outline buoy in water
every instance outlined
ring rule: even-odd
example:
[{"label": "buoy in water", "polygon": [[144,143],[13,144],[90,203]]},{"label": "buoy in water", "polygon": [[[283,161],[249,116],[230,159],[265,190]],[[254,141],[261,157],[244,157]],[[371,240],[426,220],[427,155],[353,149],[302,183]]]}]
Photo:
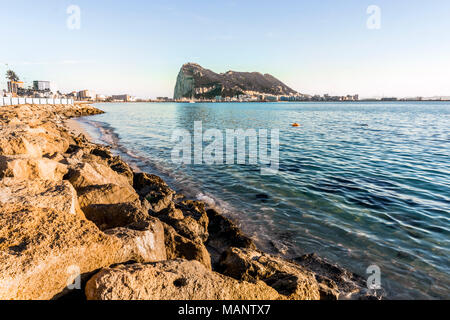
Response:
[{"label": "buoy in water", "polygon": [[297,123],[294,123],[293,122],[292,127],[298,127],[301,126]]}]

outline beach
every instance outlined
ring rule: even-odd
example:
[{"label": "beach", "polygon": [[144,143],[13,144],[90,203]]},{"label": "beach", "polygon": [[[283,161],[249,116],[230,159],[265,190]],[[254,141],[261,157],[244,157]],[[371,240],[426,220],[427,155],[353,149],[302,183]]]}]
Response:
[{"label": "beach", "polygon": [[378,293],[366,291],[364,279],[313,254],[305,255],[293,261],[259,250],[252,239],[243,233],[235,223],[203,202],[188,198],[172,189],[159,176],[135,171],[118,156],[113,155],[109,147],[90,142],[82,128],[70,118],[102,114],[101,110],[88,105],[22,105],[2,108],[0,112],[1,129],[0,142],[1,165],[0,202],[1,209],[0,222],[0,299],[57,299],[69,297],[77,299],[106,300],[153,299],[208,300],[306,300],[359,298],[376,297]]}]

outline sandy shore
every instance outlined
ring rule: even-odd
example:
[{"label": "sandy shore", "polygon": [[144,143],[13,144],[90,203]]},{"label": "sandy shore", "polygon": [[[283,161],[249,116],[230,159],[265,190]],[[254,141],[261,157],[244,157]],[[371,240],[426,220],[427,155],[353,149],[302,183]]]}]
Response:
[{"label": "sandy shore", "polygon": [[[306,255],[290,261],[263,252],[257,249],[252,239],[243,234],[233,222],[201,201],[189,199],[173,190],[158,176],[135,171],[118,156],[114,156],[109,148],[91,142],[82,126],[73,118],[98,114],[103,112],[88,105],[63,106],[39,105],[23,105],[0,108],[0,252],[0,299],[52,299],[69,296],[79,299],[106,300],[144,299],[205,300],[305,300],[332,299],[367,296],[363,279],[314,255]],[[78,287],[67,285],[78,280]]]},{"label": "sandy shore", "polygon": [[90,142],[92,139],[92,138],[87,131],[88,130],[85,130],[78,120],[72,118],[64,121],[64,124],[70,132],[76,136],[81,135],[79,134],[84,135]]}]

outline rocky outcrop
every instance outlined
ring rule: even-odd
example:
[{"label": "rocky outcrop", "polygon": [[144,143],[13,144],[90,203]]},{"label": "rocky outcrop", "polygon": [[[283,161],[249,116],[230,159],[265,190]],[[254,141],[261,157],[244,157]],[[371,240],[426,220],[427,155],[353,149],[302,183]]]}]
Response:
[{"label": "rocky outcrop", "polygon": [[60,181],[68,171],[67,166],[56,161],[46,158],[31,158],[24,156],[0,156],[0,178],[11,177],[18,179],[30,180],[37,179],[42,179],[56,181]]},{"label": "rocky outcrop", "polygon": [[129,261],[143,262],[162,261],[166,260],[166,250],[164,238],[164,229],[161,222],[159,220],[149,217],[144,221],[123,227],[107,230],[106,229],[105,233],[120,239],[121,245],[120,249],[116,253],[116,261],[124,262]]},{"label": "rocky outcrop", "polygon": [[174,99],[180,99],[184,98],[193,99],[212,99],[217,96],[226,97],[232,97],[237,95],[249,93],[254,94],[289,95],[298,94],[296,92],[274,77],[268,74],[263,74],[256,72],[239,72],[229,71],[225,73],[219,74],[207,69],[202,68],[200,65],[193,63],[183,65],[178,75],[174,92]]},{"label": "rocky outcrop", "polygon": [[314,254],[308,254],[295,259],[295,262],[313,273],[319,285],[321,298],[323,300],[352,299],[360,298],[363,299],[374,293],[365,292],[366,282],[363,278],[336,265],[334,265]]},{"label": "rocky outcrop", "polygon": [[276,290],[280,294],[284,296],[288,299],[297,300],[320,300],[319,287],[313,273],[307,271],[300,266],[277,257],[255,250],[231,248],[224,253],[221,259],[219,270],[224,274],[239,280],[243,280],[253,282],[261,280]]},{"label": "rocky outcrop", "polygon": [[175,193],[160,177],[153,175],[145,173],[135,173],[133,179],[133,186],[142,198],[147,200],[150,205],[151,211],[158,212],[166,208],[171,202]]},{"label": "rocky outcrop", "polygon": [[194,260],[198,261],[204,265],[207,269],[211,269],[211,259],[209,253],[203,243],[199,241],[193,241],[178,234],[174,228],[167,224],[163,223],[164,227],[165,242],[167,258],[170,259],[175,259],[179,258],[187,260]]},{"label": "rocky outcrop", "polygon": [[144,210],[138,203],[126,202],[127,203],[111,204],[92,204],[84,207],[83,210],[87,219],[93,222],[102,230],[110,229],[119,227],[123,227],[134,223],[138,223],[146,220],[150,217],[147,211]]},{"label": "rocky outcrop", "polygon": [[277,292],[263,282],[250,283],[232,279],[206,269],[202,264],[196,261],[173,260],[155,263],[126,265],[104,269],[90,279],[85,288],[86,297],[90,300],[274,300],[282,298]]},{"label": "rocky outcrop", "polygon": [[70,282],[73,269],[79,275],[91,272],[119,261],[115,260],[116,251],[120,249],[120,241],[101,232],[94,224],[67,211],[62,211],[51,208],[21,205],[16,203],[1,205],[0,224],[0,299],[4,300],[15,299],[50,299],[64,290]]},{"label": "rocky outcrop", "polygon": [[229,248],[234,247],[241,248],[256,249],[254,242],[248,237],[244,235],[234,222],[220,214],[216,210],[210,209],[207,212],[209,222],[208,229],[209,237],[206,243],[207,248],[211,255],[213,265],[217,264],[222,254],[226,252]]}]

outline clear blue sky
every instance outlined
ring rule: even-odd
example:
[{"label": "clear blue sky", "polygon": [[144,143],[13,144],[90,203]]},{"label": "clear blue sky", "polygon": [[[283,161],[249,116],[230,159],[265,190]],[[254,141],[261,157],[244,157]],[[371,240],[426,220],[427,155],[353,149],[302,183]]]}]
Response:
[{"label": "clear blue sky", "polygon": [[[88,89],[104,94],[127,93],[141,97],[172,96],[177,73],[184,62],[196,62],[219,73],[231,70],[270,73],[300,92],[314,94],[359,94],[363,96],[417,96],[450,95],[450,1],[446,0],[308,0],[281,0],[277,1],[253,0],[186,0],[116,1],[98,0],[92,1],[76,0],[0,1],[0,87],[5,87],[5,62],[27,82],[38,79],[54,81],[62,91]],[[73,3],[81,8],[81,30],[68,30],[66,23],[68,16],[66,9]],[[368,6],[373,4],[381,7],[381,30],[369,30],[366,26]]]}]

